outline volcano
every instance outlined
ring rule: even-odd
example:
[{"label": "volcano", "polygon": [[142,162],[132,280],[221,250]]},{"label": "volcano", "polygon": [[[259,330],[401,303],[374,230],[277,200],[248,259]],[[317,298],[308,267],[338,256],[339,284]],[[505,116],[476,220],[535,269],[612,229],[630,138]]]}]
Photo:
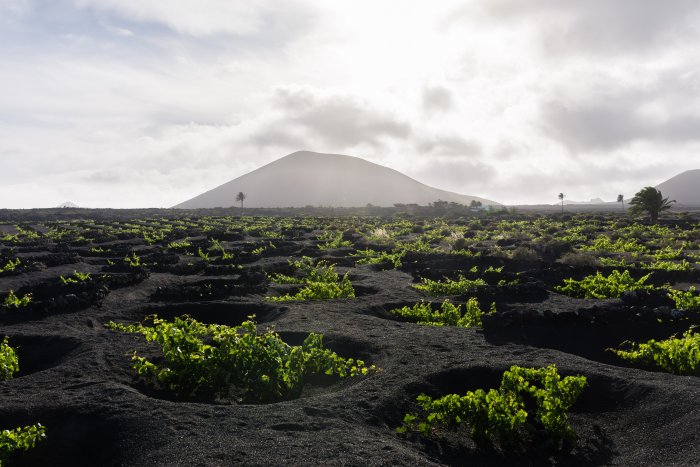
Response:
[{"label": "volcano", "polygon": [[658,185],[656,188],[660,190],[664,196],[672,200],[676,200],[678,204],[693,206],[700,206],[700,170],[696,169],[683,172]]},{"label": "volcano", "polygon": [[479,201],[484,205],[499,205],[496,202],[475,196],[465,195],[434,188],[419,182],[395,170],[352,156],[299,151],[286,156],[175,206],[182,209],[228,207],[236,204],[236,196],[240,191],[246,195],[245,206],[265,208],[319,206],[344,207],[362,207],[370,204],[376,206],[392,206],[397,203],[425,205],[438,200],[468,205],[473,201]]}]

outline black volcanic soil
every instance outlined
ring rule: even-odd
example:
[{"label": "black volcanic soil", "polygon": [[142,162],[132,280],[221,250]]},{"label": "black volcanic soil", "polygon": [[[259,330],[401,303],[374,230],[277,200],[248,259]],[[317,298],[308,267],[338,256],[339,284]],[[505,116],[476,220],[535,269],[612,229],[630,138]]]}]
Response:
[{"label": "black volcanic soil", "polygon": [[[509,300],[500,299],[498,315],[487,320],[483,329],[426,327],[398,321],[385,311],[395,306],[414,303],[424,297],[411,287],[417,270],[429,267],[455,273],[472,267],[472,259],[420,255],[405,269],[382,271],[373,266],[343,267],[342,252],[315,252],[317,257],[328,256],[342,274],[348,269],[359,292],[357,299],[277,304],[263,301],[264,295],[276,289],[258,281],[261,270],[283,269],[287,259],[311,252],[308,232],[296,242],[287,242],[283,257],[274,251],[246,262],[241,270],[170,270],[162,264],[158,270],[113,273],[123,278],[71,294],[76,298],[29,312],[26,316],[0,315],[0,336],[8,335],[18,350],[22,372],[12,381],[0,383],[0,429],[40,422],[47,427],[47,439],[31,452],[17,456],[12,465],[127,465],[131,466],[170,465],[645,465],[700,465],[700,386],[698,378],[673,375],[626,366],[604,350],[627,339],[665,337],[688,328],[688,321],[659,323],[653,311],[642,304],[626,304],[619,300],[576,300],[550,292],[543,271],[522,274],[536,284],[514,292]],[[298,343],[307,332],[323,332],[325,344],[343,356],[363,358],[382,370],[360,379],[311,381],[299,399],[260,405],[213,402],[184,402],[167,399],[136,379],[129,359],[135,350],[152,352],[140,337],[108,331],[102,326],[108,321],[135,322],[154,312],[166,317],[188,313],[202,321],[236,325],[249,314],[256,314],[261,326],[274,326],[289,342]],[[395,430],[419,393],[437,395],[498,386],[502,372],[512,365],[543,366],[554,363],[562,374],[584,374],[590,383],[571,412],[571,422],[580,436],[579,444],[569,456],[505,457],[477,450],[468,438],[455,437],[441,442],[397,435]],[[0,294],[10,289],[43,292],[50,302],[54,280],[75,270],[97,273],[105,267],[81,245],[68,250],[84,252],[77,259],[69,257],[43,269],[0,278]],[[202,283],[218,284],[211,296],[200,296]],[[49,254],[38,249],[32,255]]]}]

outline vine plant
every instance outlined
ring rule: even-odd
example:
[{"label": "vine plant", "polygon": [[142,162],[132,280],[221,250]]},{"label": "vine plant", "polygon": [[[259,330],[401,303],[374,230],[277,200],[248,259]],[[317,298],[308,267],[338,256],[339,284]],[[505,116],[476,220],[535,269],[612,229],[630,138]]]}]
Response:
[{"label": "vine plant", "polygon": [[463,424],[468,425],[472,439],[480,447],[500,447],[506,450],[524,450],[535,441],[533,434],[539,432],[543,434],[546,445],[557,450],[571,448],[576,440],[576,434],[568,422],[567,412],[575,402],[587,384],[585,376],[569,376],[562,379],[554,364],[544,368],[526,368],[514,366],[504,373],[499,389],[469,391],[465,395],[451,394],[435,399],[423,394],[417,397],[417,404],[423,410],[423,414],[409,413],[405,415],[403,425],[396,430],[400,433],[417,432],[427,436],[439,434],[442,429],[453,429]]},{"label": "vine plant", "polygon": [[312,333],[308,335],[301,346],[292,346],[284,342],[280,336],[270,329],[259,333],[252,316],[240,325],[231,327],[223,325],[201,323],[187,316],[179,317],[170,322],[153,315],[144,324],[126,325],[110,322],[106,324],[107,328],[128,333],[142,334],[147,341],[159,344],[163,354],[163,364],[156,363],[134,353],[132,360],[138,375],[181,397],[206,396],[226,397],[233,395],[242,401],[265,402],[292,398],[300,395],[305,378],[315,374],[337,375],[341,377],[365,375],[376,367],[367,365],[361,360],[341,357],[323,346],[321,334]]}]

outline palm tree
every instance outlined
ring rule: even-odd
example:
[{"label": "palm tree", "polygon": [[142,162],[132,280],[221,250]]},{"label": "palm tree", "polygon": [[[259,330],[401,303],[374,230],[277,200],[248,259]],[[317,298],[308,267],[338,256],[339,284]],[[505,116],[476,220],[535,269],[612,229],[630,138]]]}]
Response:
[{"label": "palm tree", "polygon": [[236,196],[235,200],[241,204],[241,208],[243,208],[243,203],[246,198],[246,196],[243,192],[239,192]]},{"label": "palm tree", "polygon": [[644,212],[648,213],[651,223],[656,223],[660,214],[664,211],[669,210],[676,201],[665,198],[659,190],[653,187],[645,187],[637,193],[629,203],[631,207],[630,213],[634,215]]},{"label": "palm tree", "polygon": [[558,198],[560,201],[561,199],[561,205],[562,215],[564,211],[564,202],[565,194],[563,193],[559,193]]},{"label": "palm tree", "polygon": [[619,194],[617,198],[617,202],[622,204],[622,208],[624,211],[624,196],[621,194]]}]

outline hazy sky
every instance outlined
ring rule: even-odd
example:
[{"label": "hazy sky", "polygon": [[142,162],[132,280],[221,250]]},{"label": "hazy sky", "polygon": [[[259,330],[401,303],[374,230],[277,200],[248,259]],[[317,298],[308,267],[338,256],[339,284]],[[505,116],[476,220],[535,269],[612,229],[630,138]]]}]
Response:
[{"label": "hazy sky", "polygon": [[432,186],[509,203],[555,202],[561,190],[573,201],[600,197],[610,201],[700,165],[700,8],[698,0],[476,0],[468,1],[309,0],[0,0],[0,207],[53,206],[68,200],[87,207],[168,207],[298,149],[355,155],[396,169]]}]

